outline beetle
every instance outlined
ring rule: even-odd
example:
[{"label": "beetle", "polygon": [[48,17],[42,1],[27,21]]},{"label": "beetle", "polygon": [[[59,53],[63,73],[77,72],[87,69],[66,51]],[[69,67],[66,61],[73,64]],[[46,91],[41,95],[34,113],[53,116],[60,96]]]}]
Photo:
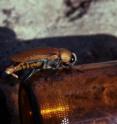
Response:
[{"label": "beetle", "polygon": [[18,75],[16,73],[20,71],[28,69],[32,69],[31,76],[35,71],[43,69],[57,69],[62,68],[69,67],[75,64],[77,60],[76,54],[69,50],[64,48],[37,48],[39,49],[28,50],[14,55],[10,57],[11,59],[15,64],[16,65],[12,65],[6,68],[5,72],[6,74],[14,76],[16,78],[18,78]]}]

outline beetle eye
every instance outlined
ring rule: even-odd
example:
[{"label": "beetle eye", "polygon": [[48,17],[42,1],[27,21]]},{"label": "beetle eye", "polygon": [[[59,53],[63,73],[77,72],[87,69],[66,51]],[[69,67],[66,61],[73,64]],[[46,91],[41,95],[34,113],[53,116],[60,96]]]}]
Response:
[{"label": "beetle eye", "polygon": [[77,61],[77,57],[75,53],[72,53],[72,55],[70,61],[66,63],[64,61],[63,66],[66,67],[73,66],[76,62]]},{"label": "beetle eye", "polygon": [[73,65],[76,63],[77,59],[77,57],[75,53],[72,53],[72,58],[71,56],[70,64]]}]

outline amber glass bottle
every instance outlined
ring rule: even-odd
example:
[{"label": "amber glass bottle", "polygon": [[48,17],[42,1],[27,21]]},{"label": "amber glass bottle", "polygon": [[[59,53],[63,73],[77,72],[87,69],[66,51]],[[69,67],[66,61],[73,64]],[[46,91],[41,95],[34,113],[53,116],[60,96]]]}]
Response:
[{"label": "amber glass bottle", "polygon": [[[104,117],[116,112],[117,112],[117,77],[117,68],[115,65],[114,67],[102,68],[99,69],[85,70],[82,72],[76,69],[67,69],[56,71],[47,71],[39,72],[35,74],[30,78],[22,82],[20,86],[19,95],[19,108],[20,112],[21,124],[79,124],[83,123],[84,124],[85,122],[90,124],[91,120],[93,124],[95,120],[96,122],[97,120],[97,124],[102,122],[106,124],[107,124],[108,119]],[[99,122],[99,119],[103,119],[101,120]]]}]

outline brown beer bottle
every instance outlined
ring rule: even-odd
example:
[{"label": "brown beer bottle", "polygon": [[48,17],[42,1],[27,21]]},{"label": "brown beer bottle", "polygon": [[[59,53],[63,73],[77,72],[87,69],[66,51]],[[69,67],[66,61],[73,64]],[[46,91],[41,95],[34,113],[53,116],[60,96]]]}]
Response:
[{"label": "brown beer bottle", "polygon": [[46,71],[40,71],[21,83],[19,93],[19,105],[21,124],[82,124],[80,123],[86,124],[90,124],[96,122],[96,124],[104,123],[105,124],[110,124],[111,121],[109,116],[112,115],[113,118],[117,116],[112,114],[117,112],[117,77],[117,66],[102,67],[100,68],[99,69],[98,65],[93,65],[94,69],[91,69],[91,65],[82,66],[83,70],[81,73],[76,67],[72,69],[64,69],[56,71],[44,70]]}]

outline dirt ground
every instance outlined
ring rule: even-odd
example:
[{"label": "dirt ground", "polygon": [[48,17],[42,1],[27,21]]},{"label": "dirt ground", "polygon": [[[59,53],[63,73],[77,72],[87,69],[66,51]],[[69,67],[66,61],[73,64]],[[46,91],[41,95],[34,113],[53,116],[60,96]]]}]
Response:
[{"label": "dirt ground", "polygon": [[116,11],[117,7],[117,0],[52,0],[50,1],[46,0],[40,1],[42,0],[27,0],[29,1],[21,0],[20,0],[17,5],[17,0],[1,0],[0,3],[0,26],[4,26],[8,27],[12,29],[16,32],[18,38],[23,39],[29,39],[47,37],[59,36],[74,35],[89,34],[106,33],[111,34],[117,36],[117,30],[116,32],[117,23],[116,25],[117,15]]}]

